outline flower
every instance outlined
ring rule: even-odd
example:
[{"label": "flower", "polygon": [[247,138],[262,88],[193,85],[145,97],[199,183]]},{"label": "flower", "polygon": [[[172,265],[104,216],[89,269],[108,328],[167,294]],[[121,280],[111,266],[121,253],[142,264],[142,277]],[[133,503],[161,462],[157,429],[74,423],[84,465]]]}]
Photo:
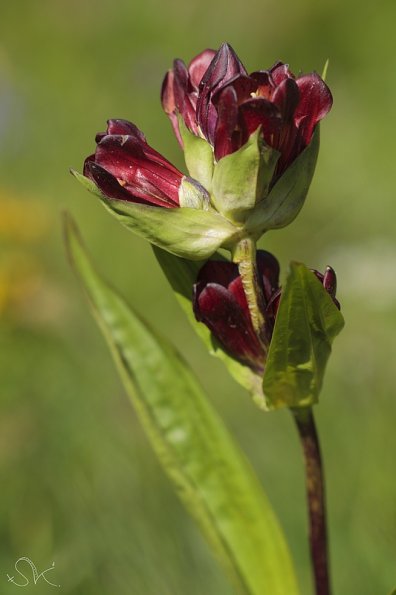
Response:
[{"label": "flower", "polygon": [[257,371],[263,371],[263,364],[265,353],[271,337],[276,311],[274,304],[278,295],[279,285],[279,265],[277,259],[268,252],[260,250],[257,253],[257,269],[262,301],[262,308],[266,322],[264,337],[259,338],[253,327],[246,298],[237,265],[232,262],[209,260],[201,269],[194,287],[193,307],[196,319],[205,324],[228,353],[236,359]]},{"label": "flower", "polygon": [[107,132],[96,134],[97,147],[95,153],[86,159],[84,165],[84,175],[92,180],[107,198],[168,208],[174,208],[179,206],[179,192],[184,175],[160,154],[149,146],[143,133],[133,124],[125,120],[117,119],[108,120]]},{"label": "flower", "polygon": [[[231,262],[223,260],[209,260],[200,270],[193,291],[193,306],[196,319],[206,325],[227,353],[259,374],[263,373],[267,353],[271,340],[281,296],[281,289],[279,285],[279,264],[276,258],[268,252],[259,249],[257,253],[257,274],[260,293],[261,308],[265,322],[264,330],[259,338],[253,327],[246,298],[237,265]],[[335,299],[336,283],[336,276],[334,271],[331,267],[327,267],[324,275],[313,269],[313,272],[331,296],[339,309],[339,302]]]},{"label": "flower", "polygon": [[316,125],[331,110],[332,98],[331,91],[316,72],[296,77],[285,63],[278,62],[269,69],[254,72],[249,75],[230,45],[224,43],[217,52],[206,50],[194,58],[187,68],[181,60],[175,60],[173,68],[165,77],[162,89],[162,104],[171,121],[177,137],[182,145],[177,116],[182,117],[186,126],[193,134],[205,138],[213,147],[216,160],[236,151],[247,142],[251,134],[261,127],[263,137],[268,146],[280,153],[272,185],[303,150],[310,144]]}]

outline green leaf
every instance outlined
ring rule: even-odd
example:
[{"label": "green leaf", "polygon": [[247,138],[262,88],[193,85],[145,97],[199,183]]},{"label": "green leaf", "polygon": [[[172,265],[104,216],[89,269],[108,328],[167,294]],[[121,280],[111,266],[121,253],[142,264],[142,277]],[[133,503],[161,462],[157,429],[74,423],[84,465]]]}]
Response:
[{"label": "green leaf", "polygon": [[213,149],[209,143],[204,139],[195,135],[189,131],[184,122],[183,118],[179,115],[178,120],[180,133],[183,141],[184,156],[187,168],[191,177],[199,181],[206,189],[209,193],[211,192],[214,163]]},{"label": "green leaf", "polygon": [[331,352],[331,344],[344,325],[343,317],[330,296],[313,273],[301,263],[291,263],[289,276],[283,290],[267,360],[263,381],[263,390],[268,409],[276,409],[282,407],[305,407],[317,402],[323,380],[326,365]]},{"label": "green leaf", "polygon": [[240,231],[219,214],[212,210],[203,210],[192,208],[162,208],[113,199],[108,199],[101,193],[93,182],[77,172],[73,171],[73,175],[90,191],[98,196],[106,208],[111,212],[113,216],[130,230],[154,244],[176,255],[193,260],[200,260],[210,257],[219,247],[233,244],[235,238]]},{"label": "green leaf", "polygon": [[180,356],[167,341],[157,336],[97,274],[83,247],[74,224],[67,218],[66,233],[68,249],[73,265],[85,288],[96,318],[109,345],[127,391],[155,452],[185,505],[198,523],[241,594],[248,595],[297,595],[298,591],[288,550],[278,522],[252,470],[202,391],[200,386]]},{"label": "green leaf", "polygon": [[303,205],[311,183],[315,169],[319,148],[319,126],[317,126],[311,142],[279,179],[266,198],[261,201],[250,215],[246,223],[246,230],[257,239],[265,232],[271,229],[281,228],[291,223],[298,214]]},{"label": "green leaf", "polygon": [[[179,258],[157,247],[153,247],[154,254],[166,277],[173,290],[178,301],[195,331],[205,345],[211,355],[219,358],[225,365],[230,373],[238,383],[248,390],[256,403],[263,407],[262,378],[253,372],[249,367],[242,364],[227,354],[221,345],[212,334],[205,324],[198,322],[195,317],[192,304],[193,286],[196,281],[199,271],[206,261],[197,261],[193,262],[185,259]],[[217,260],[222,258],[218,253],[216,255]]]},{"label": "green leaf", "polygon": [[213,177],[212,194],[212,201],[218,211],[235,222],[243,222],[257,203],[265,196],[279,156],[278,152],[268,147],[263,140],[260,127],[249,138],[246,144],[233,153],[225,156],[216,164]]}]

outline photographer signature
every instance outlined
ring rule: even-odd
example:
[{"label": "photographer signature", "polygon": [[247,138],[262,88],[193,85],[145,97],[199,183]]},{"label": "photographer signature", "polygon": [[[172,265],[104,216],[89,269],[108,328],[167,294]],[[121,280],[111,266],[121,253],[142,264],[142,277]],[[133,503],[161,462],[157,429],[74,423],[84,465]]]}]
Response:
[{"label": "photographer signature", "polygon": [[53,562],[51,567],[39,573],[34,563],[27,557],[21,557],[16,561],[14,566],[17,573],[20,575],[19,580],[23,579],[25,582],[23,583],[15,581],[15,577],[7,574],[8,581],[19,587],[26,587],[30,582],[27,576],[20,570],[18,566],[23,562],[27,563],[31,569],[33,581],[36,586],[37,582],[42,578],[45,582],[54,587],[60,587],[60,585],[55,584],[48,580],[45,575],[49,572],[53,571],[55,567],[55,563]]}]

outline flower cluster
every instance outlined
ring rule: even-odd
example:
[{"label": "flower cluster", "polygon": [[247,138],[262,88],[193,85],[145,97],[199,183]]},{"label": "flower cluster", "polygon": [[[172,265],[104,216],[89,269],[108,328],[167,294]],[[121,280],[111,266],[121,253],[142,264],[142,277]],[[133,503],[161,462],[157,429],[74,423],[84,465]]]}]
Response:
[{"label": "flower cluster", "polygon": [[331,92],[319,75],[313,73],[297,77],[290,71],[288,65],[278,62],[268,70],[255,71],[249,75],[233,50],[228,44],[223,44],[217,53],[212,50],[206,50],[193,59],[187,68],[183,61],[175,60],[173,69],[168,72],[162,88],[162,103],[165,111],[169,116],[179,142],[183,144],[179,128],[178,113],[182,117],[186,126],[192,133],[203,137],[212,145],[216,161],[237,150],[246,143],[250,135],[260,127],[266,143],[280,154],[274,181],[279,177],[310,142],[316,125],[329,111],[332,105]]},{"label": "flower cluster", "polygon": [[[171,121],[179,142],[183,146],[179,117],[193,135],[205,139],[212,147],[214,164],[243,146],[254,132],[260,129],[264,144],[280,154],[271,181],[272,186],[299,155],[311,142],[316,125],[331,110],[332,96],[327,86],[316,73],[295,77],[286,64],[279,62],[269,69],[256,71],[248,75],[246,69],[228,44],[223,44],[218,51],[206,50],[194,58],[187,68],[182,60],[175,60],[173,69],[166,74],[162,88],[162,104]],[[125,120],[112,119],[108,121],[107,131],[96,135],[96,152],[85,160],[84,175],[93,181],[106,198],[168,208],[180,206],[179,195],[183,174],[164,157],[149,146],[143,133],[133,124]]]},{"label": "flower cluster", "polygon": [[[236,264],[223,260],[210,260],[201,269],[194,287],[193,307],[196,319],[206,325],[227,353],[259,374],[263,373],[266,356],[271,340],[282,291],[279,285],[279,263],[273,255],[266,251],[258,250],[256,260],[259,287],[260,305],[264,321],[264,326],[259,336],[254,330],[248,305],[241,278]],[[313,270],[316,277],[330,295],[338,308],[340,307],[336,297],[336,275],[332,267],[327,267],[324,274]]]},{"label": "flower cluster", "polygon": [[[256,250],[256,242],[266,231],[287,226],[300,211],[313,176],[319,146],[316,128],[332,107],[332,94],[322,78],[316,73],[295,76],[286,64],[278,62],[268,69],[248,72],[231,47],[224,43],[218,51],[207,49],[192,59],[188,66],[178,58],[164,78],[161,95],[162,104],[184,153],[188,174],[184,174],[147,143],[145,136],[134,124],[122,119],[109,119],[106,132],[96,134],[96,151],[85,160],[83,175],[75,174],[90,190],[98,193],[110,211],[132,230],[173,255],[191,260],[207,260],[191,288],[195,318],[206,325],[223,351],[248,368],[259,378],[263,377],[268,353],[273,334],[281,296],[278,260],[268,252]],[[323,274],[312,271],[338,308],[335,273],[329,266]],[[336,326],[322,317],[324,335],[328,334],[326,349]],[[210,258],[221,248],[231,251],[232,261]],[[310,272],[304,269],[313,294],[317,294],[317,286]],[[329,299],[321,289],[316,303]],[[317,347],[322,367],[325,350]],[[296,324],[290,334],[296,336],[298,332]],[[299,369],[308,369],[305,360]]]}]

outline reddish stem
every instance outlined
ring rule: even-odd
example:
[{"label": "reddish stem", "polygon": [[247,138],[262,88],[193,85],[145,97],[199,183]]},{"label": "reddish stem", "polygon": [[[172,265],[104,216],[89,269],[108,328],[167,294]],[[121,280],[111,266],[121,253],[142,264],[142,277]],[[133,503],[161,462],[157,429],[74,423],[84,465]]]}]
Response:
[{"label": "reddish stem", "polygon": [[293,412],[304,454],[309,524],[309,534],[310,548],[316,595],[331,595],[327,541],[326,510],[325,496],[324,473],[321,457],[319,440],[311,407],[303,409],[294,409]]}]

